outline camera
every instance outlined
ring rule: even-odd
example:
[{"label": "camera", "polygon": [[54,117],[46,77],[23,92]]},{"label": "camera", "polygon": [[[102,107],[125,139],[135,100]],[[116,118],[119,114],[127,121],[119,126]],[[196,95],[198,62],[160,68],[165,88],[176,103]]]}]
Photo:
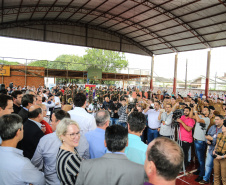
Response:
[{"label": "camera", "polygon": [[182,114],[182,112],[179,108],[179,110],[175,110],[173,113],[172,120],[173,118],[172,127],[176,127],[180,125],[179,124],[176,120],[180,118],[181,118]]},{"label": "camera", "polygon": [[218,154],[220,156],[226,155],[220,152],[217,152],[217,150],[213,156],[215,158],[216,158]]},{"label": "camera", "polygon": [[134,108],[136,107],[136,103],[132,103],[132,102],[128,104],[128,108],[129,112]]},{"label": "camera", "polygon": [[200,123],[201,128],[202,130],[206,130],[205,126],[207,126],[203,123]]}]

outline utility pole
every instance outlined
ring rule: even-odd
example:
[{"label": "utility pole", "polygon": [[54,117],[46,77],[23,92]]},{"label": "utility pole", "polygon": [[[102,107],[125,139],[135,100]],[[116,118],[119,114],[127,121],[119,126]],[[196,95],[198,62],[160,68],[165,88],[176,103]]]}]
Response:
[{"label": "utility pole", "polygon": [[187,67],[188,59],[186,59],[186,66],[185,79],[185,89],[187,89]]}]

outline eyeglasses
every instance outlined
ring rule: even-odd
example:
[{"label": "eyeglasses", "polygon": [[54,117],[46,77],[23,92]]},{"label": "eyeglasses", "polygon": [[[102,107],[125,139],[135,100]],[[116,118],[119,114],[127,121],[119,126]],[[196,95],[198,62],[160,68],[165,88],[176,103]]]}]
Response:
[{"label": "eyeglasses", "polygon": [[78,133],[66,134],[64,135],[69,135],[71,139],[73,139],[77,136],[80,136],[80,132],[76,132]]}]

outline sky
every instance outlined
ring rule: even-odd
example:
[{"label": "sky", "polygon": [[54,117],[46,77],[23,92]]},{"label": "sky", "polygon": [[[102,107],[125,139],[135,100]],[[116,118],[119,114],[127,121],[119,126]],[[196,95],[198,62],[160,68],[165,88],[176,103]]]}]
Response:
[{"label": "sky", "polygon": [[[68,54],[82,56],[85,54],[86,47],[75,46],[60,44],[51,43],[45,42],[11,38],[4,37],[0,37],[0,58],[5,57],[21,58],[41,60],[55,60],[59,56],[63,54]],[[201,75],[206,76],[207,53],[208,49],[202,50],[184,52],[178,53],[178,79],[185,81],[185,77],[186,59],[188,62],[188,80],[195,79]],[[154,76],[158,76],[168,78],[174,78],[174,69],[175,53],[171,54],[167,54],[154,56]],[[218,48],[213,48],[211,52],[211,63],[210,78],[214,78],[217,72],[217,77],[223,76],[226,71],[226,47],[220,47]],[[126,59],[128,60],[130,69],[134,69],[151,70],[151,57],[133,54],[125,53]],[[4,59],[10,61],[17,61],[21,63],[26,61],[22,59]]]}]

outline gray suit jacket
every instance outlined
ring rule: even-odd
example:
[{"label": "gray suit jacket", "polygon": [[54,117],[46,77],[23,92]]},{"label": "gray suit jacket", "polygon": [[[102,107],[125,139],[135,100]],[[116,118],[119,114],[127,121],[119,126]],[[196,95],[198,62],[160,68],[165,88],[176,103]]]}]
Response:
[{"label": "gray suit jacket", "polygon": [[92,159],[83,161],[80,167],[79,174],[77,178],[76,185],[143,185],[145,172],[144,171],[144,166],[130,161],[128,159],[125,155],[119,154],[114,154],[108,153],[106,154],[100,158]]}]

